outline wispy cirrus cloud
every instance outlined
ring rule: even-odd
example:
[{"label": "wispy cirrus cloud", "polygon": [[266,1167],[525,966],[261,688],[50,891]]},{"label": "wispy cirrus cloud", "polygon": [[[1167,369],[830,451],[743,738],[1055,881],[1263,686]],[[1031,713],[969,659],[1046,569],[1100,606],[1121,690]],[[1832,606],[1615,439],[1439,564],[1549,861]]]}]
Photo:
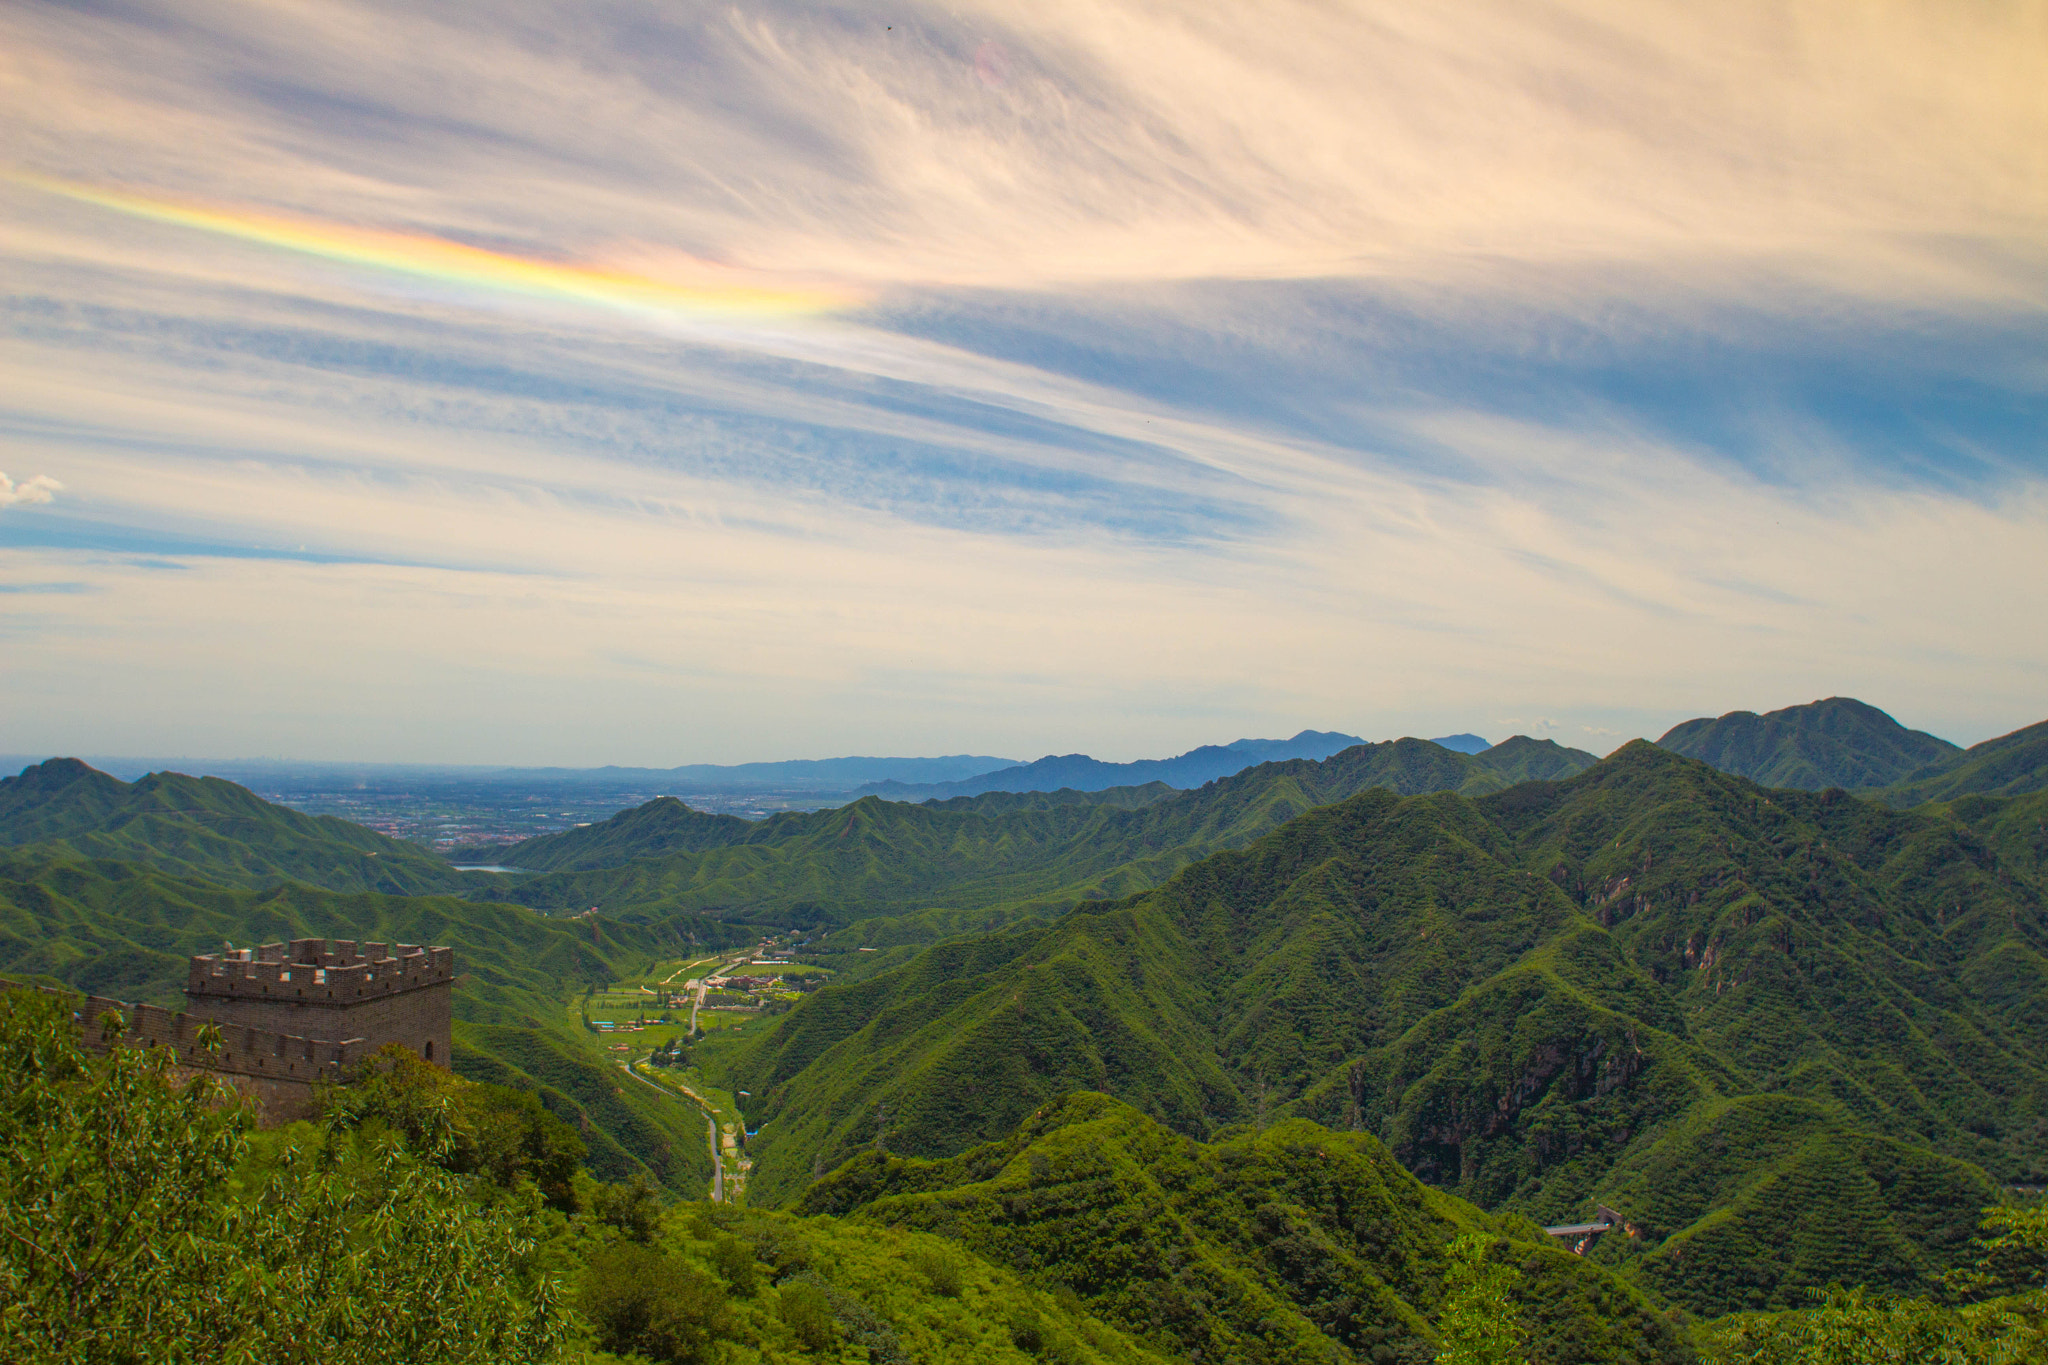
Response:
[{"label": "wispy cirrus cloud", "polygon": [[[1558,733],[1627,733],[1701,711],[1858,691],[1965,738],[2028,720],[2043,655],[2009,620],[2048,609],[2048,448],[2044,20],[2026,7],[1465,3],[1446,7],[1091,3],[993,7],[512,3],[478,11],[364,2],[18,5],[0,20],[0,93],[18,178],[0,186],[0,427],[14,455],[65,480],[64,505],[0,527],[21,579],[103,583],[34,617],[40,648],[2,663],[9,688],[70,725],[190,725],[242,750],[380,735],[387,755],[541,759],[748,758],[857,747],[1091,748],[1122,758],[1261,729],[1451,732],[1487,715],[1541,715]],[[236,688],[307,657],[327,670],[290,706]],[[124,650],[152,659],[159,697],[108,705]],[[548,714],[547,754],[492,750],[505,734]],[[136,572],[133,554],[178,554],[185,574]]]}]

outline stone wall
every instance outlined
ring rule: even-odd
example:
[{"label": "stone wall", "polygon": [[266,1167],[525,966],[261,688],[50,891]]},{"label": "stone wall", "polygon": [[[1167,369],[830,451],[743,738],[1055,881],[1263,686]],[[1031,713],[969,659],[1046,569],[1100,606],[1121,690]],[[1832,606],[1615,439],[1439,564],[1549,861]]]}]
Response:
[{"label": "stone wall", "polygon": [[[176,1075],[215,1074],[257,1102],[261,1122],[266,1125],[312,1116],[315,1081],[338,1082],[354,1064],[376,1050],[361,1039],[327,1041],[285,1035],[231,1023],[218,1023],[222,1045],[216,1053],[199,1046],[198,1031],[210,1021],[190,1014],[96,996],[82,997],[40,986],[38,990],[70,999],[83,1046],[98,1052],[113,1046],[167,1049]],[[125,1026],[111,1044],[101,1019],[110,1012],[121,1018]]]},{"label": "stone wall", "polygon": [[366,1040],[369,1052],[396,1041],[437,1065],[449,1066],[452,1040],[453,950],[400,944],[393,953],[385,944],[307,939],[217,955],[195,956],[191,962],[186,992],[190,1014],[288,1036]]}]

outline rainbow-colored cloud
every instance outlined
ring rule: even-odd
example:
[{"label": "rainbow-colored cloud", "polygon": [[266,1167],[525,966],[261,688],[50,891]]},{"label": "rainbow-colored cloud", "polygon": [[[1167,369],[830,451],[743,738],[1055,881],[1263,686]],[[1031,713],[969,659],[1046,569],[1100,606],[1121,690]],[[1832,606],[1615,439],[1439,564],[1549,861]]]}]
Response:
[{"label": "rainbow-colored cloud", "polygon": [[15,175],[13,180],[45,191],[140,218],[202,230],[305,255],[497,293],[570,301],[638,314],[703,321],[769,320],[816,315],[845,309],[862,301],[852,290],[819,287],[778,287],[747,283],[685,283],[624,270],[506,254],[431,235],[347,226],[238,209],[202,206],[30,175]]}]

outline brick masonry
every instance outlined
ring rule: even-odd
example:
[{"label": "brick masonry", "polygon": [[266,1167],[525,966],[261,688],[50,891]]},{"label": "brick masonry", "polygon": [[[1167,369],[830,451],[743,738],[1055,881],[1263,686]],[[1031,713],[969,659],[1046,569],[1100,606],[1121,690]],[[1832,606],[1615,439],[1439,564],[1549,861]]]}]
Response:
[{"label": "brick masonry", "polygon": [[[89,995],[73,1008],[84,1045],[102,1051],[108,1045],[100,1020],[109,1011],[123,1019],[120,1045],[167,1048],[179,1074],[212,1073],[257,1101],[265,1125],[311,1115],[316,1082],[338,1082],[353,1065],[394,1041],[443,1067],[449,1063],[451,1039],[453,968],[451,948],[365,943],[310,939],[191,959],[185,1012]],[[221,1030],[221,1046],[217,1054],[199,1046],[198,1031],[210,1021]]]},{"label": "brick masonry", "polygon": [[363,1040],[366,1054],[392,1042],[402,1043],[427,1060],[447,1067],[451,1049],[453,949],[397,945],[395,954],[387,944],[303,939],[234,953],[192,957],[186,991],[189,1014],[225,1024],[232,1023],[287,1036],[329,1040]]}]

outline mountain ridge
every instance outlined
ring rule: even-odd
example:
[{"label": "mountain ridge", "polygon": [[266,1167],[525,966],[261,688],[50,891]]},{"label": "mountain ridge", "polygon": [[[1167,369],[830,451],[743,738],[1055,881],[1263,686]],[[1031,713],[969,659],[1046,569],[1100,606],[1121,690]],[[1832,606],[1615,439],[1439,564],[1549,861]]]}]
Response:
[{"label": "mountain ridge", "polygon": [[1926,800],[1952,800],[1969,796],[2020,796],[2048,790],[2048,720],[1975,745],[1944,760],[1930,764],[1874,794],[1895,805],[1913,805]]},{"label": "mountain ridge", "polygon": [[1714,718],[1699,718],[1674,726],[1656,741],[1657,745],[1768,787],[1814,790],[1836,787],[1864,789],[1886,786],[1933,764],[1944,763],[1962,754],[1961,747],[1926,733],[1908,729],[1885,712],[1855,699],[1836,696],[1763,714],[1739,710]]},{"label": "mountain ridge", "polygon": [[860,795],[881,795],[888,799],[917,801],[976,795],[991,791],[1101,790],[1158,781],[1186,790],[1263,763],[1296,758],[1321,759],[1365,742],[1357,736],[1306,729],[1285,740],[1240,739],[1224,745],[1204,745],[1172,758],[1110,763],[1083,754],[1049,755],[1028,764],[1018,764],[952,782],[919,784],[890,781],[870,783],[856,789]]},{"label": "mountain ridge", "polygon": [[134,860],[172,873],[236,887],[259,888],[290,879],[342,892],[370,891],[391,894],[457,893],[472,884],[446,862],[423,849],[333,816],[312,816],[278,806],[225,779],[159,772],[126,784],[75,759],[59,757],[0,780],[0,846],[58,845],[78,857]]},{"label": "mountain ridge", "polygon": [[860,919],[931,909],[982,910],[1010,904],[1061,910],[1079,900],[1120,896],[1154,885],[1196,858],[1249,841],[1311,808],[1375,785],[1403,792],[1461,790],[1474,795],[1504,788],[1517,776],[1577,771],[1594,756],[1518,736],[1475,757],[1412,738],[1347,748],[1323,760],[1289,759],[1256,765],[1189,790],[1140,801],[1134,788],[1075,794],[1071,799],[1018,801],[1019,793],[992,793],[908,805],[871,795],[837,809],[779,814],[751,825],[743,838],[717,847],[647,858],[596,871],[551,873],[510,884],[497,894],[538,909],[600,907],[620,915],[663,914],[685,909],[737,919],[841,925]]},{"label": "mountain ridge", "polygon": [[[1614,1200],[1642,1233],[1594,1251],[1700,1312],[1794,1304],[1827,1278],[1923,1288],[1966,1247],[1976,1209],[1998,1180],[2027,1181],[2048,1170],[2048,1133],[2036,1111],[2048,1086],[2048,912],[2031,877],[2001,865],[1976,830],[1937,808],[1905,813],[1846,796],[1768,790],[1638,740],[1568,781],[1526,783],[1477,798],[1369,789],[1186,867],[1156,888],[1045,920],[944,941],[888,973],[819,991],[728,1062],[735,1087],[749,1090],[761,1198],[790,1197],[813,1159],[838,1163],[878,1102],[889,1107],[891,1151],[935,1159],[996,1136],[1069,1089],[1103,1090],[1196,1138],[1266,1108],[1381,1135],[1409,1168],[1479,1205],[1563,1223]],[[1695,1199],[1690,1166],[1714,1152],[1727,1173]]]}]

